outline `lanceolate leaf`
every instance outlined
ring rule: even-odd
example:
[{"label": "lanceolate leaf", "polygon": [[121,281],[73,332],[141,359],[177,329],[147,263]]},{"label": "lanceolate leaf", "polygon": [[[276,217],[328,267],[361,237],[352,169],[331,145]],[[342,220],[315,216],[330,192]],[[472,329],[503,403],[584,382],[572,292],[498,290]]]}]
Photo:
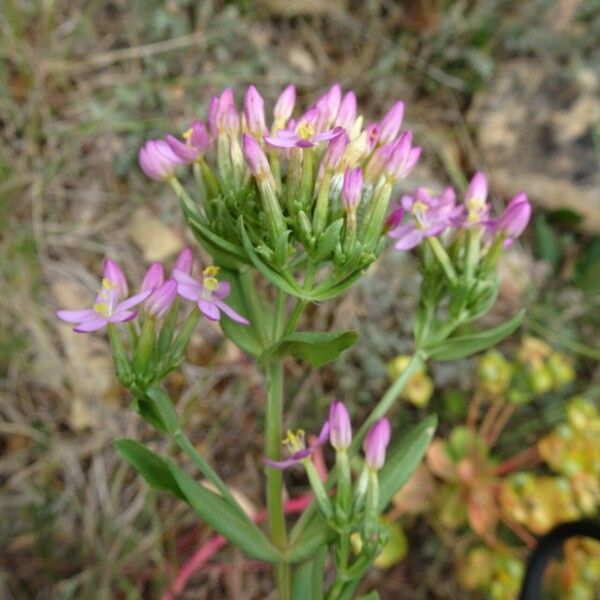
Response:
[{"label": "lanceolate leaf", "polygon": [[114,442],[115,448],[120,457],[131,465],[146,481],[152,488],[163,491],[167,491],[185,501],[185,496],[181,491],[168,466],[167,462],[161,457],[149,450],[143,444],[131,439],[119,439]]},{"label": "lanceolate leaf", "polygon": [[445,340],[425,347],[424,349],[432,359],[441,361],[461,359],[494,346],[516,330],[522,322],[525,312],[523,309],[511,319],[494,328],[473,334],[454,337]]},{"label": "lanceolate leaf", "polygon": [[169,468],[174,478],[188,502],[200,516],[216,530],[233,543],[242,549],[252,558],[269,562],[275,562],[281,558],[279,552],[269,541],[261,530],[251,521],[243,516],[220,497],[199,484],[186,473],[174,465],[169,463]]},{"label": "lanceolate leaf", "polygon": [[301,359],[316,367],[320,367],[334,360],[345,350],[354,344],[358,336],[357,331],[343,331],[341,332],[300,332],[291,334],[284,337],[278,342],[269,348],[260,356],[259,360],[265,361],[271,358],[280,358],[287,355],[291,355]]},{"label": "lanceolate leaf", "polygon": [[129,463],[147,482],[153,488],[171,493],[184,500],[209,524],[217,531],[248,554],[252,558],[272,562],[277,561],[280,557],[279,553],[262,532],[253,522],[227,503],[222,497],[210,491],[198,483],[172,462],[157,455],[135,440],[121,439],[114,443],[119,455]]},{"label": "lanceolate leaf", "polygon": [[388,452],[385,464],[379,474],[380,492],[380,509],[384,510],[393,496],[406,482],[419,465],[433,437],[437,423],[436,415],[430,415],[401,438],[399,442]]}]

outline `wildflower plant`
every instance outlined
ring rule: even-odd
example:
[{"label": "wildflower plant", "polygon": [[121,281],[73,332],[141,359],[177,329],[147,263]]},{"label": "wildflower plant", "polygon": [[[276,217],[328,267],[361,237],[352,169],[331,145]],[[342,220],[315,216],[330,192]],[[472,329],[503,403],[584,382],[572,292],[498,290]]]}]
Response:
[{"label": "wildflower plant", "polygon": [[[273,563],[280,598],[350,598],[385,544],[387,535],[379,517],[392,497],[417,467],[434,433],[435,419],[432,415],[396,442],[386,415],[411,378],[422,371],[426,361],[459,359],[493,346],[519,326],[523,313],[492,329],[479,330],[472,324],[493,307],[500,283],[496,266],[503,249],[524,230],[532,210],[525,195],[516,196],[502,215],[494,216],[487,199],[487,179],[477,172],[462,203],[451,187],[437,194],[421,188],[392,203],[396,183],[407,178],[422,154],[410,131],[402,130],[404,104],[398,100],[378,122],[365,123],[352,90],[345,93],[337,83],[304,112],[296,109],[296,89],[289,85],[278,97],[270,119],[263,98],[254,86],[249,86],[239,110],[231,87],[211,99],[205,121],[195,120],[183,134],[147,141],[139,152],[139,166],[149,178],[172,186],[190,229],[214,262],[196,271],[190,248],[179,256],[168,279],[161,265],[151,265],[138,293],[129,298],[125,276],[115,262],[107,261],[101,290],[92,309],[57,312],[59,318],[77,324],[75,331],[84,332],[107,326],[119,381],[132,391],[134,409],[156,429],[172,437],[211,485],[211,490],[179,468],[171,458],[159,456],[135,440],[118,440],[117,450],[153,487],[171,492],[189,504],[206,522],[253,558]],[[389,238],[398,251],[418,250],[422,275],[420,302],[414,321],[414,353],[355,433],[345,403],[335,401],[316,441],[308,444],[303,431],[290,431],[283,440],[287,453],[281,456],[284,388],[282,360],[290,355],[319,367],[333,360],[358,339],[355,331],[297,331],[301,316],[310,303],[331,301],[345,293],[380,255]],[[218,474],[183,433],[179,417],[161,381],[182,362],[187,343],[201,317],[219,322],[225,335],[255,359],[266,376],[265,471],[269,530],[267,534],[248,517]],[[282,503],[282,469],[303,468],[315,499],[289,530]],[[329,475],[318,472],[312,459],[328,441],[335,451],[335,464]],[[324,589],[324,572],[330,556],[334,569],[333,583]]]}]

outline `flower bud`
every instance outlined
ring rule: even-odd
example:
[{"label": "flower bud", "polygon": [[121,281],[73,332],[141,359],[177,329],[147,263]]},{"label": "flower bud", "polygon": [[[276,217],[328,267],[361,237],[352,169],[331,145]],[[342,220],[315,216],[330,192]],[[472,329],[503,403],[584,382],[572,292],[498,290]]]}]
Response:
[{"label": "flower bud", "polygon": [[258,179],[272,178],[270,166],[267,158],[257,141],[251,136],[247,134],[243,134],[243,154],[246,162],[252,174]]},{"label": "flower bud", "polygon": [[288,85],[283,91],[279,97],[274,108],[274,128],[279,129],[283,128],[292,115],[296,100],[296,89],[294,85]]},{"label": "flower bud", "polygon": [[345,94],[341,102],[337,116],[334,125],[343,127],[346,131],[350,130],[356,118],[357,104],[355,93],[351,91]]},{"label": "flower bud", "polygon": [[509,202],[503,215],[499,220],[496,227],[503,232],[507,238],[515,238],[521,235],[527,226],[531,216],[531,205],[526,194],[520,193],[513,198]]},{"label": "flower bud", "polygon": [[406,166],[410,159],[411,156],[412,132],[404,132],[393,145],[390,152],[390,156],[384,168],[385,173],[389,178],[396,179],[401,178],[407,170]]},{"label": "flower bud", "polygon": [[385,222],[384,231],[386,232],[390,230],[395,228],[400,225],[403,219],[404,215],[404,209],[398,204],[393,206],[391,211],[387,217]]},{"label": "flower bud", "polygon": [[382,119],[379,126],[380,128],[379,143],[383,144],[391,142],[395,139],[400,129],[402,123],[404,111],[404,104],[402,101],[398,101],[392,106],[388,112]]},{"label": "flower bud", "polygon": [[173,151],[165,140],[149,140],[141,148],[138,155],[138,159],[140,167],[146,176],[154,180],[159,181],[166,179],[174,173],[176,167],[185,163]]},{"label": "flower bud", "polygon": [[349,141],[347,134],[345,132],[330,141],[324,154],[322,164],[324,168],[330,171],[336,170],[340,163],[346,147]]},{"label": "flower bud", "polygon": [[354,214],[360,202],[363,182],[362,170],[359,166],[354,169],[347,169],[344,174],[344,178],[342,188],[342,198],[347,211],[352,214]]},{"label": "flower bud", "polygon": [[370,469],[375,470],[379,470],[383,467],[385,460],[386,450],[391,438],[391,427],[388,419],[384,417],[375,423],[366,435],[363,447],[366,462]]},{"label": "flower bud", "polygon": [[263,98],[259,93],[254,85],[250,85],[246,93],[244,100],[244,114],[249,133],[256,138],[261,139],[263,135],[267,132],[265,121],[264,104]]},{"label": "flower bud", "polygon": [[350,446],[352,439],[352,432],[349,414],[344,404],[339,401],[334,401],[331,406],[329,415],[330,433],[330,442],[337,452],[344,451]]},{"label": "flower bud", "polygon": [[173,270],[177,269],[187,274],[188,275],[192,275],[193,265],[193,252],[191,248],[185,247],[178,256],[173,266]]},{"label": "flower bud", "polygon": [[161,318],[166,314],[172,305],[177,295],[177,282],[173,279],[169,279],[154,290],[153,292],[145,302],[144,307],[149,315],[156,318]]},{"label": "flower bud", "polygon": [[164,270],[162,264],[159,262],[153,262],[148,269],[143,279],[141,286],[140,292],[144,292],[148,290],[153,290],[161,286],[164,282]]},{"label": "flower bud", "polygon": [[473,225],[478,224],[485,220],[489,211],[489,206],[486,201],[488,192],[488,185],[487,178],[482,172],[477,172],[471,180],[466,191],[464,203],[467,210],[467,224]]},{"label": "flower bud", "polygon": [[113,284],[117,286],[119,298],[125,298],[128,294],[128,285],[124,273],[116,262],[110,259],[106,259],[104,264],[103,277],[108,280]]},{"label": "flower bud", "polygon": [[315,104],[315,107],[319,113],[315,126],[317,132],[323,131],[329,128],[336,118],[340,106],[341,98],[341,88],[338,84],[334,84],[329,91],[319,98]]}]

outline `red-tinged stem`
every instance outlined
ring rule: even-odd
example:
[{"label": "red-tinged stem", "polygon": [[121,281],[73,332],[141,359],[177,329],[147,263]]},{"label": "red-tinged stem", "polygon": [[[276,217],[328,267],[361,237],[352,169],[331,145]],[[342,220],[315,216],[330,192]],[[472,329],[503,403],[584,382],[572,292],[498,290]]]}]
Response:
[{"label": "red-tinged stem", "polygon": [[500,399],[495,399],[487,411],[484,417],[481,425],[479,431],[480,435],[483,439],[487,439],[492,428],[498,416],[504,405],[504,400]]},{"label": "red-tinged stem", "polygon": [[530,550],[536,546],[537,540],[529,531],[519,524],[508,519],[504,517],[501,517],[502,522],[516,534]]},{"label": "red-tinged stem", "polygon": [[476,391],[469,404],[467,420],[467,428],[474,431],[478,420],[482,399],[482,394]]},{"label": "red-tinged stem", "polygon": [[493,446],[516,410],[516,406],[513,404],[507,404],[499,414],[495,422],[491,431],[488,436],[486,441],[489,448]]},{"label": "red-tinged stem", "polygon": [[540,464],[541,460],[536,446],[526,449],[507,459],[504,462],[497,466],[494,472],[496,476],[503,476],[523,468],[531,468]]},{"label": "red-tinged stem", "polygon": [[[162,600],[175,600],[178,595],[182,593],[191,577],[198,571],[204,568],[208,560],[229,543],[227,539],[220,535],[211,538],[198,549],[183,565],[179,570],[174,582],[162,596]],[[312,494],[307,494],[297,498],[291,499],[284,503],[284,510],[285,514],[297,514],[303,512],[312,500]],[[253,517],[253,521],[258,523],[263,522],[268,519],[268,513],[267,509],[260,509]]]}]

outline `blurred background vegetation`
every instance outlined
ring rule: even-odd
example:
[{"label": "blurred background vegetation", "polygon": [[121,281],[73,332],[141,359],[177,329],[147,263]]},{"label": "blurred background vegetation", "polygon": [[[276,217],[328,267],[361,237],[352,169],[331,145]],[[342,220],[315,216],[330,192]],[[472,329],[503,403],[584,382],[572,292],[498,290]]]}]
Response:
[{"label": "blurred background vegetation", "polygon": [[[75,335],[52,317],[54,308],[86,302],[105,254],[122,262],[130,276],[140,278],[148,261],[170,259],[187,241],[184,224],[169,190],[145,180],[137,167],[137,151],[146,138],[184,130],[192,117],[204,118],[209,97],[231,84],[240,98],[246,85],[254,82],[270,103],[287,82],[295,83],[305,106],[334,81],[356,90],[365,117],[375,119],[398,97],[407,103],[406,124],[425,151],[420,167],[405,185],[464,186],[466,176],[478,169],[488,172],[495,202],[524,189],[537,211],[527,239],[504,260],[504,286],[494,318],[500,318],[524,303],[530,308],[524,329],[570,358],[578,378],[559,390],[544,390],[519,413],[518,425],[498,447],[504,459],[527,447],[562,421],[568,395],[583,392],[592,403],[600,398],[600,195],[600,8],[596,0],[293,0],[169,0],[2,0],[0,14],[0,561],[0,598],[159,598],[185,559],[211,535],[182,504],[152,492],[115,456],[111,441],[122,434],[150,439],[152,435],[131,412],[115,380],[104,338]],[[351,402],[356,418],[385,387],[387,362],[408,349],[418,275],[409,257],[387,252],[340,306],[315,306],[306,317],[316,324],[360,328],[362,343],[321,374],[289,362],[288,423],[303,421],[308,431],[334,395]],[[191,435],[231,485],[244,490],[251,505],[262,506],[261,440],[262,392],[254,367],[209,324],[203,322],[181,374],[169,383]],[[406,524],[413,547],[408,558],[372,575],[384,598],[451,598],[480,597],[459,587],[454,560],[430,525],[417,519]],[[230,549],[191,581],[181,598],[273,598],[267,576]],[[432,366],[429,408],[442,416],[442,436],[463,420],[477,379],[477,366],[467,362]],[[408,401],[393,417],[397,425],[417,419],[426,409]],[[304,483],[289,477],[290,491]]]}]

